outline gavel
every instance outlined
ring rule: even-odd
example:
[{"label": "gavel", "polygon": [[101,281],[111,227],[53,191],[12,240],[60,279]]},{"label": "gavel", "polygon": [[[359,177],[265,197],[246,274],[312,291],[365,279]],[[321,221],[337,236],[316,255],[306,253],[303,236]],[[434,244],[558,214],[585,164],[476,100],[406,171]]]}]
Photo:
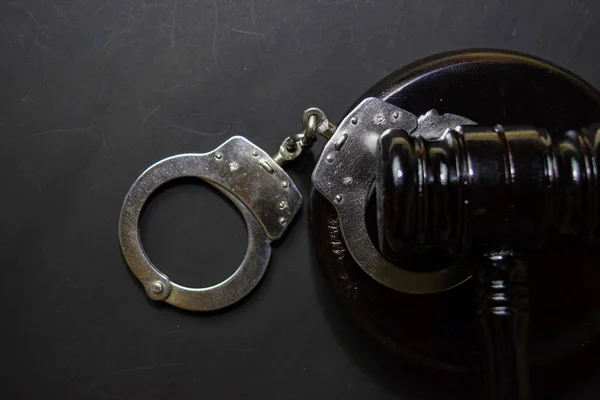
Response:
[{"label": "gavel", "polygon": [[[334,290],[368,332],[388,349],[425,366],[478,368],[481,354],[487,400],[531,399],[527,351],[531,276],[545,275],[548,266],[537,262],[554,248],[578,248],[593,252],[600,237],[600,93],[572,73],[531,56],[501,51],[477,50],[438,55],[413,63],[383,79],[364,94],[362,99],[375,98],[419,117],[417,132],[397,126],[369,125],[365,131],[351,132],[359,137],[378,137],[370,156],[376,165],[367,222],[372,247],[386,262],[413,274],[445,276],[445,271],[469,270],[473,278],[465,284],[455,279],[438,294],[418,294],[422,288],[390,284],[395,271],[374,276],[365,257],[355,257],[356,237],[348,241],[341,210],[347,195],[336,199],[324,184],[313,194],[311,211],[317,251],[322,265],[333,284]],[[330,153],[326,147],[323,164],[335,163],[339,150],[334,144]],[[357,127],[371,120],[359,117]],[[483,337],[483,345],[476,344],[475,337]],[[435,121],[446,121],[442,131]]]},{"label": "gavel", "polygon": [[566,132],[562,140],[553,141],[546,130],[530,127],[496,127],[462,126],[447,130],[441,138],[431,140],[421,137],[412,137],[402,129],[389,129],[381,135],[378,143],[377,208],[380,252],[389,259],[399,262],[404,258],[432,251],[452,257],[470,257],[476,260],[480,288],[479,313],[487,342],[488,399],[529,399],[528,370],[525,352],[528,318],[527,254],[541,250],[553,235],[568,235],[591,244],[600,237],[600,170],[600,125]]}]

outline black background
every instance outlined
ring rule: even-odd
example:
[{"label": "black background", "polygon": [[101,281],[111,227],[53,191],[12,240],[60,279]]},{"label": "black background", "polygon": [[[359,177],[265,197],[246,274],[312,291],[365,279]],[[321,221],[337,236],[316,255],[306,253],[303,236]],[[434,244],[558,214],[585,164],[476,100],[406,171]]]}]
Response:
[{"label": "black background", "polygon": [[[0,132],[2,177],[0,254],[3,268],[0,331],[1,389],[5,398],[141,399],[178,398],[375,398],[388,399],[463,398],[460,389],[443,387],[433,375],[412,373],[410,368],[387,357],[349,322],[328,291],[311,249],[306,207],[284,239],[276,245],[267,275],[252,296],[229,310],[208,315],[183,312],[169,306],[151,303],[121,257],[117,236],[117,221],[123,197],[136,176],[157,160],[176,153],[209,151],[233,134],[240,134],[272,153],[284,137],[299,132],[301,111],[312,105],[322,107],[335,122],[368,87],[402,65],[436,52],[471,47],[496,47],[532,53],[574,71],[595,86],[600,86],[599,2],[591,1],[413,1],[305,0],[31,1],[3,1],[0,6]],[[240,215],[204,184],[185,182],[162,192],[150,203],[142,221],[142,236],[149,255],[175,282],[195,286],[214,284],[231,274],[244,255],[246,235]],[[555,398],[597,398],[599,379],[591,379]],[[310,187],[310,171],[314,161],[308,158],[290,172],[307,199]]]}]

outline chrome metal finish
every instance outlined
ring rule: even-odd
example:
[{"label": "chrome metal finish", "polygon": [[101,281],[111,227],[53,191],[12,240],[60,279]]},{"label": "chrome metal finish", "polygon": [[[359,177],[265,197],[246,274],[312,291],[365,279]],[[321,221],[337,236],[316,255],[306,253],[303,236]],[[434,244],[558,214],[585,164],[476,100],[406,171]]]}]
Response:
[{"label": "chrome metal finish", "polygon": [[336,140],[334,146],[335,150],[339,151],[347,140],[348,136],[347,134],[341,134],[339,138],[339,139]]},{"label": "chrome metal finish", "polygon": [[435,110],[431,110],[418,118],[418,125],[416,130],[412,132],[407,132],[414,136],[419,136],[428,140],[437,140],[443,137],[443,136],[449,129],[453,129],[463,125],[476,125],[476,123],[469,119],[458,115],[448,113],[441,115]]},{"label": "chrome metal finish", "polygon": [[[208,311],[224,308],[242,299],[256,286],[266,271],[271,251],[270,243],[281,236],[301,206],[302,196],[287,174],[262,150],[244,138],[237,136],[230,139],[210,153],[177,155],[160,161],[149,168],[137,179],[127,194],[121,211],[119,233],[122,251],[127,262],[133,272],[143,284],[149,297],[156,300],[160,300],[184,309],[196,311]],[[139,219],[143,206],[153,192],[164,183],[181,177],[195,177],[206,181],[222,192],[238,207],[246,223],[249,240],[245,257],[240,266],[232,276],[217,285],[206,288],[190,288],[176,284],[152,264],[142,247],[138,226]],[[288,182],[285,187],[281,182]],[[281,208],[283,202],[286,206]]]},{"label": "chrome metal finish", "polygon": [[[400,128],[413,135],[417,134],[440,137],[447,128],[452,127],[456,116],[449,114],[443,116],[449,115],[450,125],[440,131],[443,126],[435,112],[428,113],[423,118],[423,127],[419,129],[417,117],[411,113],[376,98],[366,98],[345,117],[330,140],[326,145],[312,175],[313,184],[318,191],[333,204],[338,214],[341,231],[351,255],[361,268],[376,281],[394,290],[410,293],[434,293],[448,289],[461,283],[470,277],[470,272],[462,268],[458,264],[439,271],[429,272],[413,272],[392,263],[382,256],[369,238],[366,225],[366,213],[367,203],[371,194],[376,173],[375,153],[379,136],[389,128]],[[342,140],[343,146],[335,146]],[[340,139],[346,135],[348,139]]]},{"label": "chrome metal finish", "polygon": [[310,146],[316,138],[315,136],[316,130],[317,120],[317,116],[313,114],[309,116],[304,130],[302,139],[301,140],[301,144],[304,146]]},{"label": "chrome metal finish", "polygon": [[[320,135],[329,140],[337,128],[336,126],[329,121],[325,113],[320,108],[313,107],[304,111],[302,119],[302,124],[304,128],[304,132],[303,145],[309,144],[315,133]],[[314,123],[314,128],[311,119],[315,118]]]},{"label": "chrome metal finish", "polygon": [[153,284],[152,291],[157,294],[161,293],[164,289],[164,288],[161,282],[156,282]]},{"label": "chrome metal finish", "polygon": [[[266,171],[270,174],[274,174],[274,170],[270,163],[269,163],[267,159],[262,159],[259,161],[259,165]],[[274,160],[277,165],[278,163]]]},{"label": "chrome metal finish", "polygon": [[[277,154],[273,155],[273,160],[281,166],[288,162],[292,161],[299,157],[303,150],[312,146],[316,140],[316,134],[319,134],[329,139],[335,130],[336,126],[329,122],[324,112],[317,108],[309,108],[304,112],[302,121],[303,125],[303,129],[302,133],[286,138],[282,143]],[[342,139],[340,146],[344,144]]]},{"label": "chrome metal finish", "polygon": [[287,137],[282,143],[277,154],[272,157],[275,162],[281,166],[288,162],[295,160],[302,153],[303,147],[298,144],[297,142],[303,139],[298,140],[298,141],[291,137]]}]

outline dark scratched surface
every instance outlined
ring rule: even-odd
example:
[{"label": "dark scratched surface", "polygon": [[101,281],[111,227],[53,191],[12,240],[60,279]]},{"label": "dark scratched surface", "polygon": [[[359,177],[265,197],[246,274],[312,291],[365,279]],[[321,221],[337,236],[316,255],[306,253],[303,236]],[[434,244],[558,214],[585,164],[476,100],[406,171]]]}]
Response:
[{"label": "dark scratched surface", "polygon": [[[301,111],[313,105],[323,108],[335,122],[365,89],[400,66],[433,53],[461,48],[492,47],[529,52],[571,69],[594,85],[600,87],[600,3],[593,1],[513,1],[205,0],[83,0],[5,1],[0,2],[0,139],[2,175],[0,254],[3,266],[0,293],[0,382],[4,398],[98,399],[229,398],[459,399],[467,396],[460,387],[447,388],[426,372],[415,375],[410,367],[386,356],[345,318],[329,292],[311,249],[306,207],[283,240],[276,245],[266,278],[247,300],[227,311],[204,316],[150,303],[122,259],[117,239],[117,222],[121,203],[133,179],[153,162],[176,153],[209,151],[233,134],[240,134],[272,153],[284,137],[299,132]],[[201,286],[217,283],[235,270],[244,253],[246,236],[240,216],[207,186],[186,181],[159,194],[149,206],[142,220],[142,239],[151,258],[178,283]],[[599,379],[586,379],[555,398],[597,398]],[[307,199],[310,187],[309,174],[314,161],[308,158],[290,172]]]}]

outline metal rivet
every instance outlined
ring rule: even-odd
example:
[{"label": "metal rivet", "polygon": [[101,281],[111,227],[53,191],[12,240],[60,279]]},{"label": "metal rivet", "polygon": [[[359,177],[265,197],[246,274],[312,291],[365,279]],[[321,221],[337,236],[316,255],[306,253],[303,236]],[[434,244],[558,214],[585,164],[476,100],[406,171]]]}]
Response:
[{"label": "metal rivet", "polygon": [[334,158],[332,154],[331,153],[326,156],[326,161],[328,162],[332,162]]},{"label": "metal rivet", "polygon": [[158,294],[162,293],[164,289],[163,284],[160,282],[154,282],[152,286],[152,289],[153,293]]},{"label": "metal rivet", "polygon": [[285,225],[287,221],[287,219],[283,217],[281,217],[280,219],[279,217],[279,222],[281,225]]},{"label": "metal rivet", "polygon": [[257,150],[255,150],[252,152],[252,156],[257,157],[258,155],[259,154]]},{"label": "metal rivet", "polygon": [[222,154],[220,153],[216,153],[215,156],[216,159],[218,160],[222,159]]},{"label": "metal rivet", "polygon": [[281,210],[285,209],[287,207],[287,203],[284,201],[280,201],[278,205],[278,208]]},{"label": "metal rivet", "polygon": [[358,123],[358,119],[356,117],[352,117],[351,119],[351,123],[355,125]]},{"label": "metal rivet", "polygon": [[392,115],[393,117],[393,118],[397,119],[399,117],[399,113],[400,112],[396,111],[395,112],[394,111]]},{"label": "metal rivet", "polygon": [[338,194],[338,195],[335,196],[335,201],[339,203],[342,201],[342,196]]},{"label": "metal rivet", "polygon": [[288,188],[289,186],[288,182],[287,181],[283,181],[281,185],[282,185],[283,188]]}]

